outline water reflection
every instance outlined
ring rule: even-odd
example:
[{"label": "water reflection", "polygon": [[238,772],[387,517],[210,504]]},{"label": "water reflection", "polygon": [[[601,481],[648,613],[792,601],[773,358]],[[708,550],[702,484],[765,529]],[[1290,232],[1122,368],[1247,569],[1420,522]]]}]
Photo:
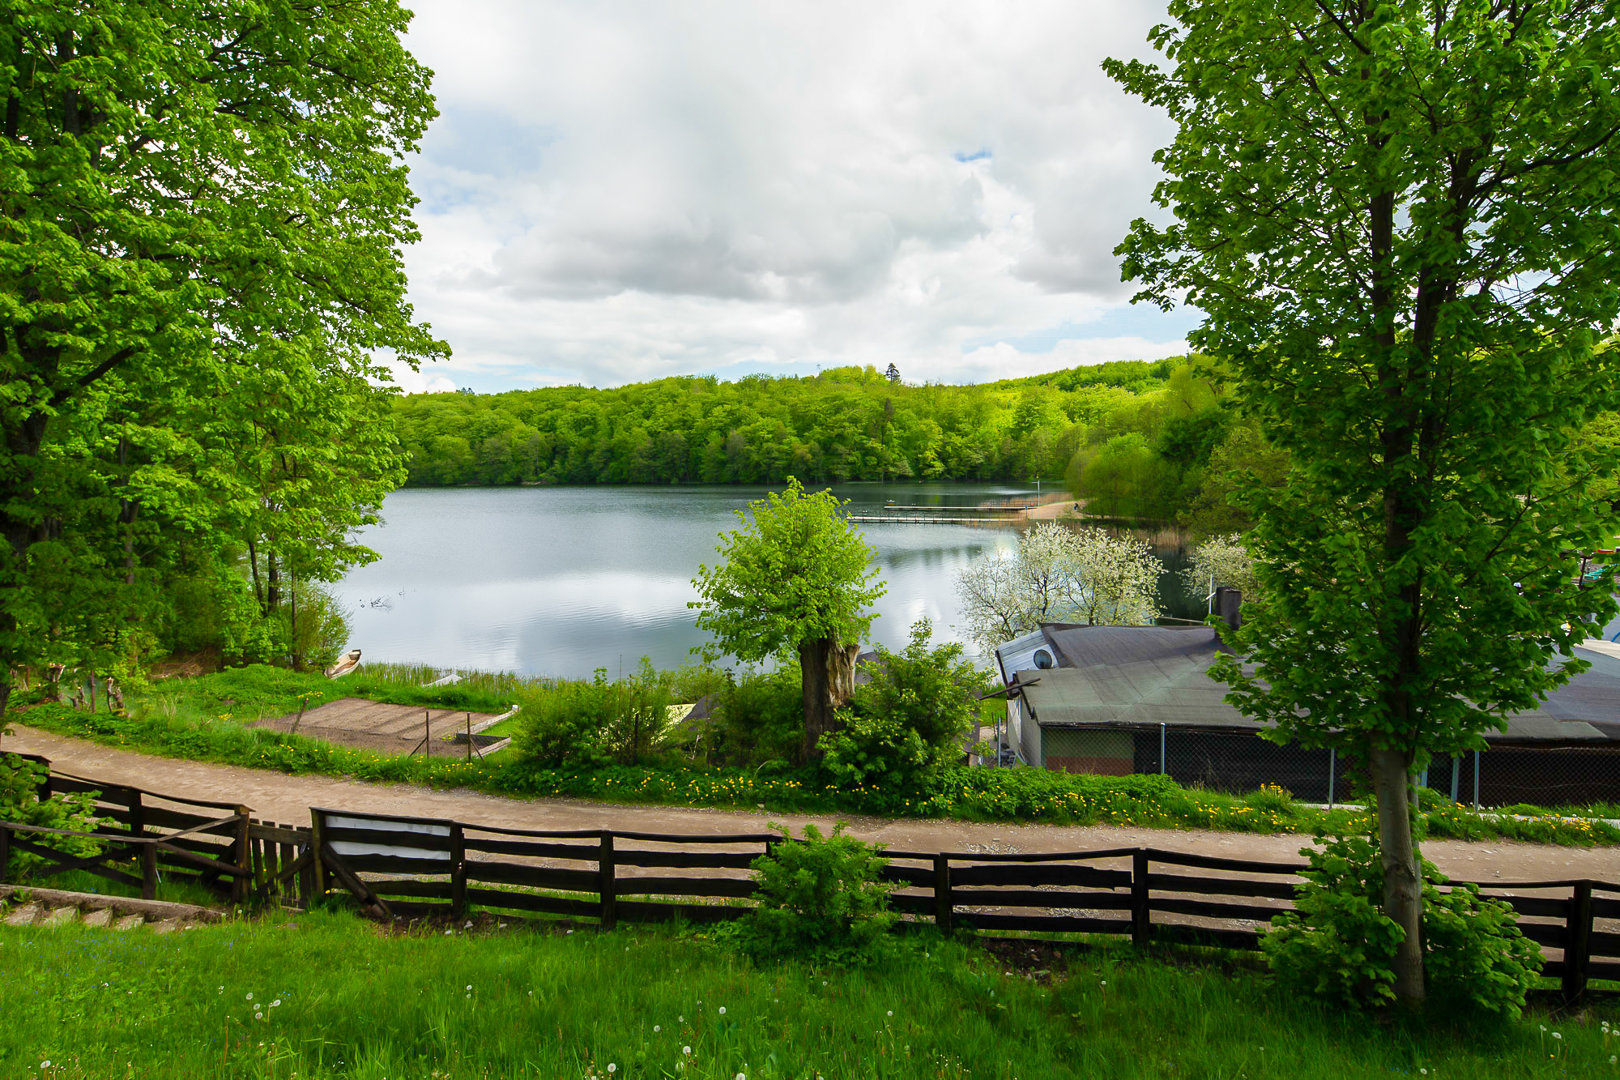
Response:
[{"label": "water reflection", "polygon": [[[696,630],[687,602],[697,597],[690,583],[700,564],[713,564],[718,535],[738,525],[734,512],[764,493],[764,488],[669,488],[419,489],[396,492],[384,503],[384,524],[367,531],[362,540],[381,554],[380,561],[353,570],[337,589],[351,613],[352,643],[370,659],[579,677],[601,666],[616,674],[648,655],[658,667],[679,664],[707,639]],[[916,619],[930,617],[938,639],[957,640],[960,614],[953,584],[959,569],[988,552],[1017,542],[1011,528],[952,525],[874,524],[864,527],[888,587],[870,638],[894,648],[903,646]],[[855,513],[879,511],[888,500],[907,505],[973,506],[981,500],[1023,495],[1022,489],[1000,485],[862,485],[835,489]]]}]

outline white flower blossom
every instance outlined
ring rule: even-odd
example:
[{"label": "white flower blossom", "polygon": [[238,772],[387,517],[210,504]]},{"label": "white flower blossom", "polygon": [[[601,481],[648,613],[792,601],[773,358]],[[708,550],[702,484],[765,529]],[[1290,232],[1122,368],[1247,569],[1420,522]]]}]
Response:
[{"label": "white flower blossom", "polygon": [[958,575],[956,586],[969,636],[983,655],[991,655],[996,646],[1038,628],[1043,622],[1077,622],[1098,625],[1146,625],[1158,618],[1157,582],[1161,566],[1147,543],[1129,536],[1114,537],[1094,526],[1077,532],[1053,522],[1043,522],[1022,536],[1014,554],[996,553],[970,565]]}]

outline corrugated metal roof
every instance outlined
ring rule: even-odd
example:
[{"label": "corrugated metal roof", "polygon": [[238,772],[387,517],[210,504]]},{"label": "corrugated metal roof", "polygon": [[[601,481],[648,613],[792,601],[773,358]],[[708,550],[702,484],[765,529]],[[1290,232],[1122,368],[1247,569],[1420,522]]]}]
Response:
[{"label": "corrugated metal roof", "polygon": [[[1027,671],[1020,681],[1036,678],[1032,657],[1041,639],[1057,652],[1059,669],[1039,671],[1040,682],[1022,691],[1026,701],[1041,727],[1172,725],[1254,731],[1266,726],[1249,719],[1224,700],[1228,688],[1208,678],[1208,667],[1224,648],[1213,629],[1205,627],[1083,627],[1048,625],[1041,635],[1027,635],[997,651],[1007,677]],[[1509,717],[1505,731],[1485,733],[1489,741],[1581,742],[1620,739],[1620,658],[1583,650],[1580,657],[1594,665],[1549,697],[1540,709]],[[1022,657],[1024,666],[1012,668]]]}]

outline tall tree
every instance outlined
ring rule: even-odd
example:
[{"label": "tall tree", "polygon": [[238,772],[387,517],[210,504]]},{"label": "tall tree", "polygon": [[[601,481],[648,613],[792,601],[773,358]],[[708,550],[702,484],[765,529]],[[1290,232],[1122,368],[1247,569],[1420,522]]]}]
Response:
[{"label": "tall tree", "polygon": [[[193,534],[220,528],[220,515],[206,494],[208,475],[236,465],[186,428],[185,417],[231,403],[241,371],[273,367],[297,350],[331,380],[358,386],[381,375],[372,357],[383,351],[414,361],[442,350],[404,304],[403,247],[416,238],[404,163],[434,113],[426,73],[402,48],[407,16],[392,0],[236,4],[189,0],[158,4],[96,0],[0,0],[0,564],[0,709],[9,695],[11,667],[39,656],[48,643],[41,555],[107,525],[95,491],[110,489],[121,505],[115,523],[164,522]],[[104,581],[130,569],[84,557],[75,573]]]},{"label": "tall tree", "polygon": [[1409,778],[1429,755],[1482,746],[1480,733],[1539,700],[1581,666],[1558,661],[1615,607],[1607,589],[1577,590],[1573,552],[1609,546],[1614,517],[1588,494],[1604,455],[1572,438],[1590,416],[1617,404],[1617,362],[1601,343],[1620,312],[1620,98],[1613,85],[1620,45],[1620,6],[1597,0],[1171,0],[1172,20],[1151,35],[1172,66],[1108,61],[1110,74],[1179,123],[1177,140],[1157,156],[1165,173],[1155,200],[1176,212],[1168,227],[1137,221],[1120,250],[1143,298],[1167,306],[1182,297],[1208,316],[1191,341],[1232,366],[1245,405],[1293,463],[1285,488],[1253,495],[1260,518],[1252,540],[1264,594],[1234,641],[1241,657],[1224,668],[1238,707],[1308,745],[1334,745],[1367,760],[1378,807],[1385,911],[1403,930],[1395,992],[1409,1004],[1425,996],[1419,872]]},{"label": "tall tree", "polygon": [[742,527],[722,535],[717,551],[723,560],[715,567],[701,566],[694,582],[702,598],[688,605],[698,610],[697,627],[713,634],[725,649],[743,660],[756,661],[792,651],[800,662],[805,723],[804,755],[815,754],[820,737],[835,728],[835,713],[854,693],[853,674],[860,639],[874,619],[869,606],[886,592],[874,563],[876,553],[840,510],[844,504],[827,491],[807,495],[795,479],[784,491],[750,503],[748,512],[738,511]]},{"label": "tall tree", "polygon": [[1075,531],[1054,522],[1043,522],[1021,535],[1013,553],[993,553],[963,569],[955,582],[969,636],[983,656],[990,657],[997,646],[1052,622],[1081,622],[1091,625],[1146,625],[1158,619],[1157,583],[1162,567],[1147,543],[1128,534],[1115,535],[1096,527]]}]

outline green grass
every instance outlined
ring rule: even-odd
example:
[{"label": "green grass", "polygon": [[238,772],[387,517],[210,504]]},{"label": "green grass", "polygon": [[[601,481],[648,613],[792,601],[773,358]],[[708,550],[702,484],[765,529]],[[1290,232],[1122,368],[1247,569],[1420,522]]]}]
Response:
[{"label": "green grass", "polygon": [[1616,1076],[1620,1037],[1604,1034],[1600,1022],[1620,1023],[1620,1011],[1607,1005],[1567,1020],[1536,1014],[1508,1028],[1428,1027],[1349,1015],[1280,997],[1256,973],[1170,965],[1121,953],[1081,953],[1049,964],[1051,985],[1032,980],[976,948],[935,940],[912,940],[898,957],[853,972],[819,971],[796,965],[756,969],[716,942],[667,930],[445,936],[440,930],[390,937],[346,915],[317,912],[197,929],[176,935],[124,934],[70,927],[47,931],[0,927],[0,1076],[51,1078],[403,1078],[586,1077],[750,1080],[894,1078],[1267,1078],[1460,1077]]},{"label": "green grass", "polygon": [[[1298,803],[1274,787],[1243,796],[1180,787],[1159,776],[1095,777],[1040,770],[949,769],[929,789],[915,792],[841,787],[810,769],[791,773],[703,766],[672,759],[648,765],[542,769],[519,758],[511,747],[484,761],[386,755],[247,726],[259,718],[296,712],[302,696],[313,706],[348,695],[398,703],[493,711],[543,691],[542,682],[505,675],[472,676],[448,687],[424,687],[432,669],[378,665],[340,680],[257,665],[187,680],[165,679],[131,702],[131,716],[77,712],[64,705],[42,705],[9,715],[42,729],[160,755],[281,771],[477,790],[523,797],[568,797],[628,803],[989,821],[1030,821],[1178,829],[1197,828],[1267,834],[1365,833],[1373,823],[1364,808],[1330,810]],[[1432,799],[1419,827],[1432,837],[1477,840],[1511,839],[1569,845],[1620,844],[1620,829],[1598,820],[1533,807],[1524,817],[1475,812],[1442,799]]]},{"label": "green grass", "polygon": [[[139,898],[141,891],[140,886],[110,880],[85,870],[73,870],[46,877],[25,874],[8,882],[21,888],[36,887],[109,896]],[[156,900],[214,908],[220,907],[222,903],[219,895],[189,875],[173,875],[163,870],[157,888]]]}]

